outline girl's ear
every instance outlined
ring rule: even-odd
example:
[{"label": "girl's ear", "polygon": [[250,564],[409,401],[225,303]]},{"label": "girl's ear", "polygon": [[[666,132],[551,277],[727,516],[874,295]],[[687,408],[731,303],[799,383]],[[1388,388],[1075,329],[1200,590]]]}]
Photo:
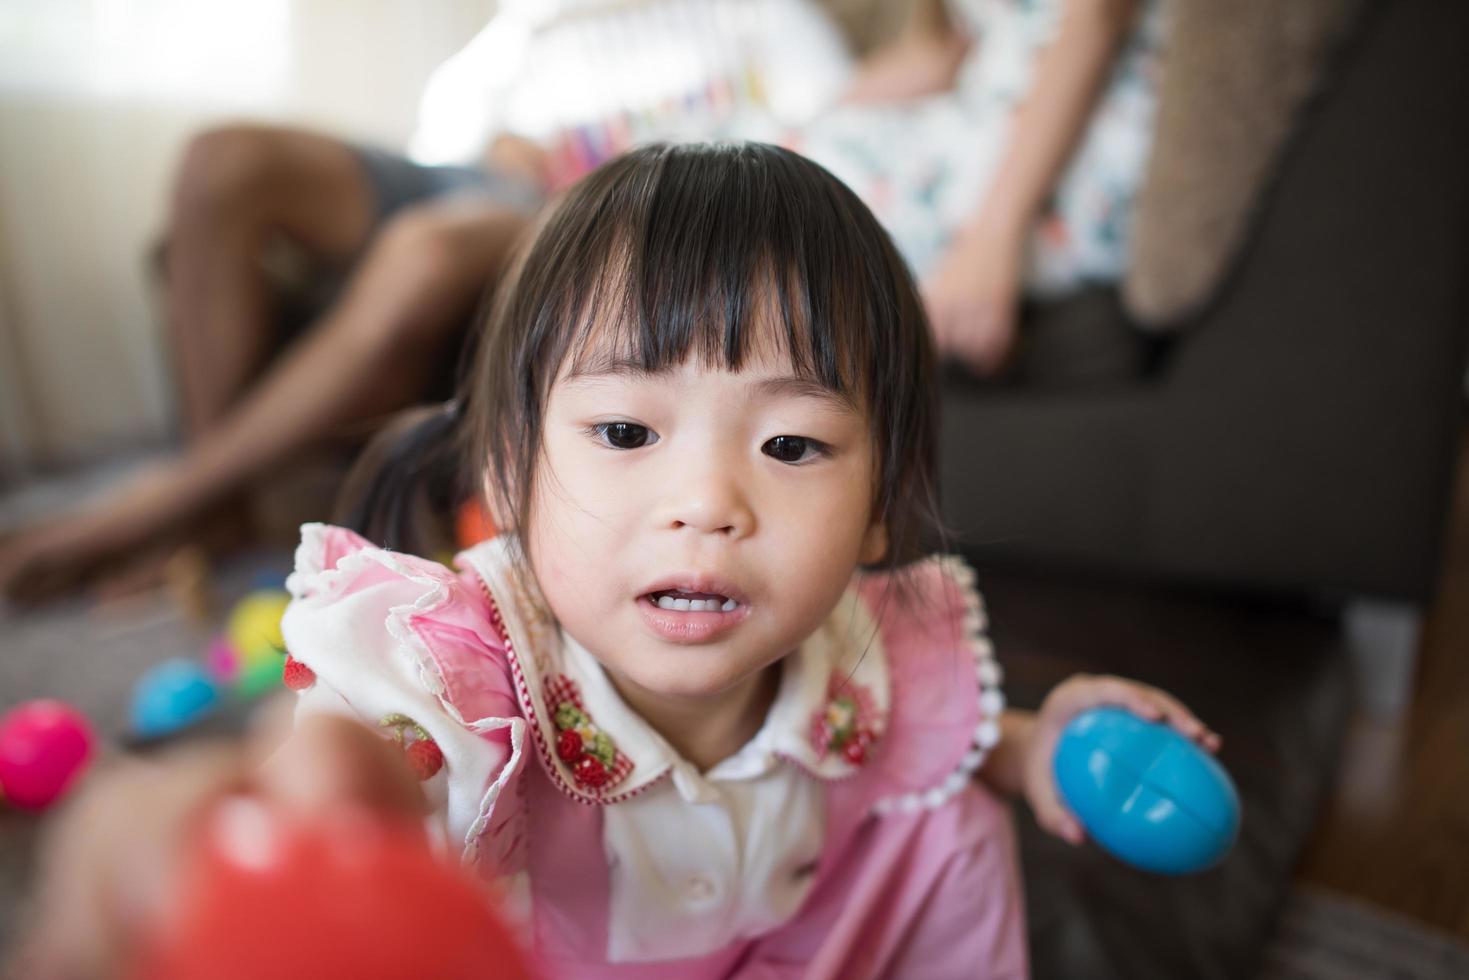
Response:
[{"label": "girl's ear", "polygon": [[865,531],[859,555],[859,565],[874,565],[883,559],[886,555],[889,544],[889,539],[886,521],[876,520]]}]

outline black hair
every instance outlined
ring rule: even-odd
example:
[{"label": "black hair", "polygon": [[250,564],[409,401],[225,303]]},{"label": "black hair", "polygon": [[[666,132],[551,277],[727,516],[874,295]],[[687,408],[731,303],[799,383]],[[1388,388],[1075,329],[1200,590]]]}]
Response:
[{"label": "black hair", "polygon": [[[615,354],[655,373],[697,356],[706,365],[738,370],[773,315],[795,373],[861,406],[870,420],[877,461],[873,487],[873,513],[887,525],[889,545],[883,564],[893,568],[930,552],[942,541],[935,472],[936,379],[928,326],[911,275],[886,232],[855,194],[823,168],[791,151],[760,143],[649,145],[609,162],[577,184],[539,220],[488,308],[473,368],[464,376],[459,399],[462,424],[449,425],[439,414],[400,441],[436,455],[457,430],[461,486],[490,485],[502,523],[522,528],[529,515],[550,387],[564,367],[579,365],[591,330],[610,331]],[[407,471],[414,465],[392,451],[383,454]],[[368,508],[381,512],[402,488]]]}]

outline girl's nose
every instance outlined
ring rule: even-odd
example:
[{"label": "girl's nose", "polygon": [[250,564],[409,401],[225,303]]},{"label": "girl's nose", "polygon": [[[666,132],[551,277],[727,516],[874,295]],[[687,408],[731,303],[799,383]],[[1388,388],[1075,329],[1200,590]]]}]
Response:
[{"label": "girl's nose", "polygon": [[687,529],[737,538],[747,537],[753,530],[755,523],[753,512],[736,478],[730,473],[707,471],[702,473],[688,472],[671,484],[664,525],[675,530]]}]

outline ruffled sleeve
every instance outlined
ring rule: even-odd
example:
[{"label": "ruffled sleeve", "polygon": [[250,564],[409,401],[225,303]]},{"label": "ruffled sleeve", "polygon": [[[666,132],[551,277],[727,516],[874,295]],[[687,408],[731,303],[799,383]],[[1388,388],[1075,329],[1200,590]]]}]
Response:
[{"label": "ruffled sleeve", "polygon": [[[434,562],[378,548],[347,529],[318,524],[304,525],[294,572],[286,583],[293,598],[281,625],[290,656],[314,672],[315,680],[301,690],[296,717],[322,712],[348,715],[409,747],[431,739],[443,763],[423,784],[434,811],[430,826],[465,863],[495,876],[515,874],[524,866],[519,828],[523,813],[516,776],[523,762],[526,727],[510,675],[504,640],[492,621],[483,584],[473,572],[458,574]],[[433,748],[413,751],[429,770],[435,763]]]}]

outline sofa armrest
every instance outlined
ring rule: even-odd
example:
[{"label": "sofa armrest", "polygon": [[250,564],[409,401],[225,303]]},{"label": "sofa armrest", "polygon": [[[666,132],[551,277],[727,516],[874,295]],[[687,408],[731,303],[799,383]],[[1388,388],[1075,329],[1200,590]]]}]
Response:
[{"label": "sofa armrest", "polygon": [[1428,598],[1436,574],[1458,434],[1469,307],[1469,180],[1469,122],[1461,101],[1469,86],[1469,5],[1407,0],[1375,7],[1330,92],[1288,153],[1259,225],[1232,279],[1215,304],[1188,325],[1163,381],[1145,538],[1164,566],[1184,561],[1228,578],[1418,599]]}]

